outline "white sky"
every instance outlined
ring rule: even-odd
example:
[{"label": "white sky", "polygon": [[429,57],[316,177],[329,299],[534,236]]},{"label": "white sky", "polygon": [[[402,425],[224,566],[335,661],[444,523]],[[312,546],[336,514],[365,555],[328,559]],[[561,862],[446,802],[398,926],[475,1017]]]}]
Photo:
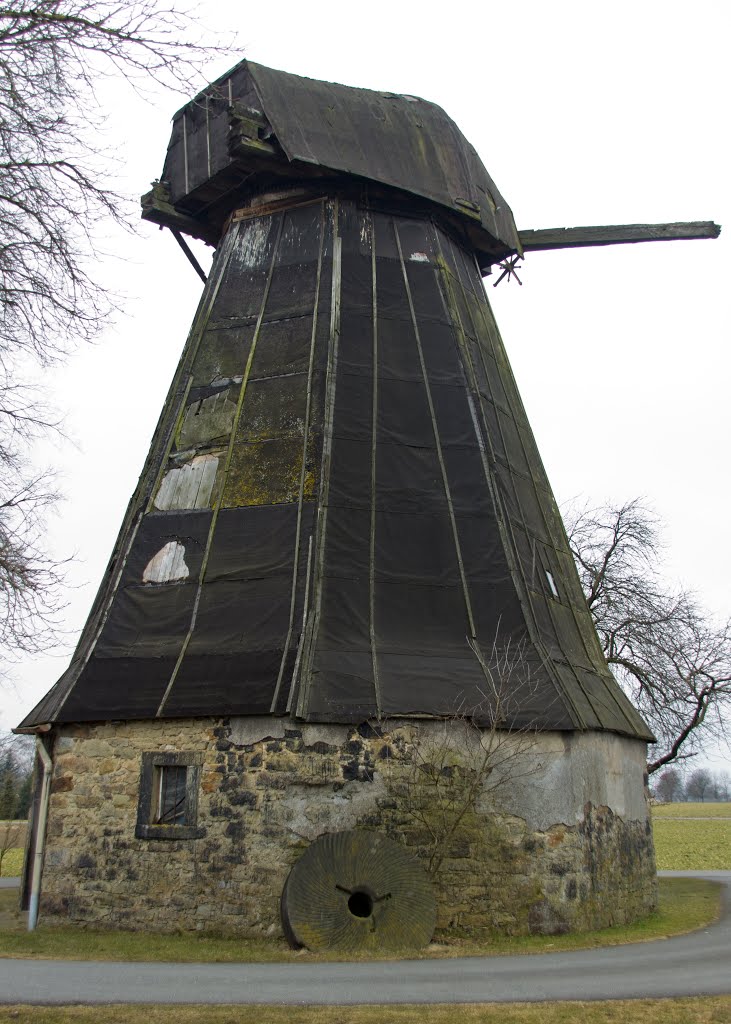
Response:
[{"label": "white sky", "polygon": [[[644,496],[667,522],[668,575],[694,589],[714,615],[730,615],[731,556],[726,536],[729,513],[730,366],[731,188],[728,121],[731,6],[727,1],[598,3],[533,0],[439,4],[373,0],[366,4],[281,0],[274,6],[211,0],[196,5],[202,24],[237,32],[243,57],[291,72],[358,86],[420,95],[443,105],[475,146],[522,228],[712,219],[726,227],[721,239],[528,254],[519,288],[513,281],[488,290],[558,502],[582,495],[595,503]],[[60,675],[91,604],[139,473],[202,287],[169,233],[144,224],[137,238],[114,234],[109,242],[119,257],[100,266],[102,278],[126,295],[123,314],[94,347],[80,352],[44,381],[78,446],[48,447],[38,455],[56,466],[67,498],[49,528],[49,541],[58,555],[76,554],[69,572],[68,644],[62,653],[6,666],[14,682],[0,690],[0,727],[14,726]],[[109,115],[106,140],[119,164],[122,188],[136,198],[161,171],[172,115],[186,98],[162,90],[148,103],[121,87],[104,89]],[[210,81],[236,61],[223,59],[205,71]]]}]

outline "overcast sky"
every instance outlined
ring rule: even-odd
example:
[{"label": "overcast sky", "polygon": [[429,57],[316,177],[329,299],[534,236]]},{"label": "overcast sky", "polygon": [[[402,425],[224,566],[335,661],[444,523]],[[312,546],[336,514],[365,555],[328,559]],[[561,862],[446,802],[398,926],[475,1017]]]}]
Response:
[{"label": "overcast sky", "polygon": [[[275,5],[210,0],[196,5],[202,23],[238,34],[241,56],[279,69],[351,85],[420,95],[443,106],[473,143],[522,228],[712,219],[727,227],[719,240],[652,244],[529,254],[522,270],[523,285],[486,283],[556,497],[560,503],[579,495],[594,503],[644,497],[666,521],[668,576],[694,589],[715,616],[731,615],[729,529],[731,215],[728,114],[731,5],[727,1],[578,3],[533,1],[432,4],[377,0],[362,4],[281,0]],[[81,351],[44,381],[76,444],[39,449],[38,458],[56,467],[67,498],[49,527],[49,541],[57,555],[76,555],[69,570],[68,645],[57,655],[5,666],[13,681],[0,690],[0,726],[14,726],[63,671],[112,549],[200,295],[201,284],[168,232],[143,224],[137,237],[109,234],[116,258],[100,264],[98,273],[124,295],[124,311],[95,347]],[[122,189],[137,198],[161,171],[173,113],[185,98],[163,90],[144,101],[121,86],[102,91],[108,117],[104,142],[117,156]],[[224,72],[235,58],[210,65],[208,80]]]}]

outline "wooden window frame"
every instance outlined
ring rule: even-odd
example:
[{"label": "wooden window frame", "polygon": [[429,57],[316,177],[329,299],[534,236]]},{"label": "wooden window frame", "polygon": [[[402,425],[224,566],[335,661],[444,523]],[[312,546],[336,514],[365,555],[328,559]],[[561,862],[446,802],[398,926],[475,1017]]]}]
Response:
[{"label": "wooden window frame", "polygon": [[[135,837],[143,839],[180,840],[202,838],[205,834],[205,829],[197,825],[198,805],[198,797],[203,758],[202,753],[144,752],[142,758],[137,821],[135,831]],[[155,770],[167,766],[186,767],[186,795],[185,800],[186,824],[158,824],[153,821],[156,803],[155,798],[156,781],[160,774]]]}]

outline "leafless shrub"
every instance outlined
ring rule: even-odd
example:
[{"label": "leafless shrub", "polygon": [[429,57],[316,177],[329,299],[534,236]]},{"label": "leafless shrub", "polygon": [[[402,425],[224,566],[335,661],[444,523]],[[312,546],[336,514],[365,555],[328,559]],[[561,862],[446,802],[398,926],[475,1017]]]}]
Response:
[{"label": "leafless shrub", "polygon": [[512,724],[526,716],[520,713],[532,703],[536,685],[522,645],[499,648],[494,646],[489,659],[482,660],[486,681],[479,704],[471,708],[461,703],[452,714],[438,721],[409,725],[407,736],[398,746],[388,771],[388,785],[399,798],[399,806],[409,822],[418,825],[426,839],[426,867],[432,876],[438,875],[455,844],[473,833],[479,804],[498,804],[501,789],[541,770],[543,766],[537,742],[537,727],[530,724],[515,728]]}]

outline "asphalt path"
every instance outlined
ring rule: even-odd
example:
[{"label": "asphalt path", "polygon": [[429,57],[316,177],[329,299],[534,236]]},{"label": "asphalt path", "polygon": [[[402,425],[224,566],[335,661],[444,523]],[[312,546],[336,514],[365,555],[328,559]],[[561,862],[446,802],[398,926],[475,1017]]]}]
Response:
[{"label": "asphalt path", "polygon": [[717,872],[663,872],[662,875],[707,878],[724,884],[724,903],[721,921],[707,929],[671,939],[575,952],[483,958],[312,964],[201,964],[78,962],[0,959],[0,1003],[69,1004],[149,1003],[246,1004],[321,1004],[444,1003],[582,1000],[731,994],[731,871]]}]

